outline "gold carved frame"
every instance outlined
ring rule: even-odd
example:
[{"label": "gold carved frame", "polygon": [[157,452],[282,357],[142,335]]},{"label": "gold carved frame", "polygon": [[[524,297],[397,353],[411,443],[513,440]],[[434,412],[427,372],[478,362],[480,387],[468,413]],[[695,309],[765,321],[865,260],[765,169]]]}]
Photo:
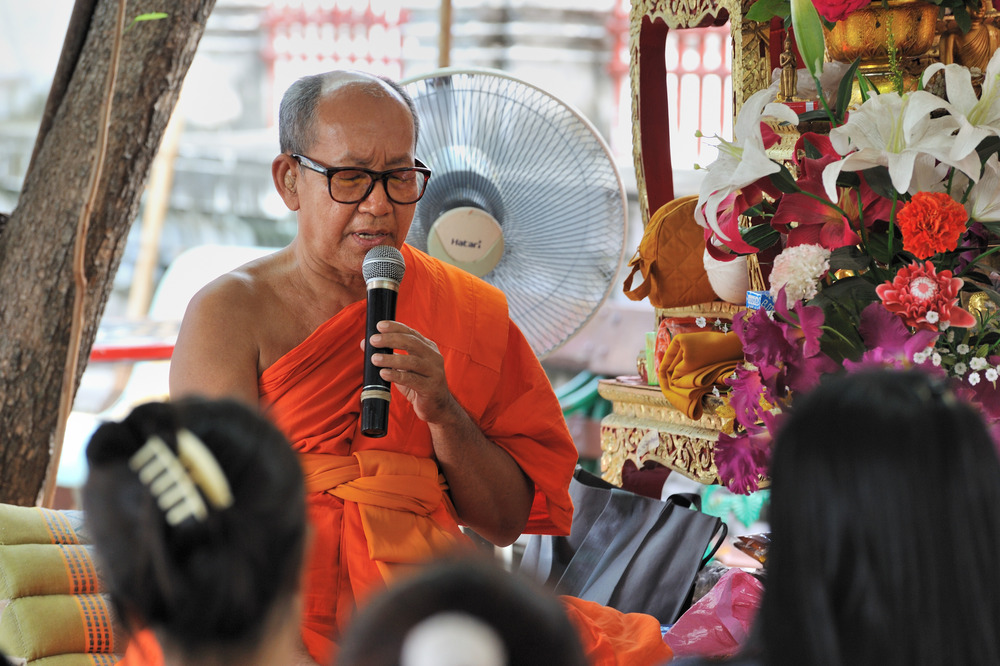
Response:
[{"label": "gold carved frame", "polygon": [[[633,158],[635,166],[639,201],[644,227],[650,218],[650,212],[673,198],[670,163],[669,148],[659,144],[660,150],[650,150],[657,144],[653,141],[664,134],[657,123],[665,124],[667,110],[664,55],[667,30],[724,24],[729,18],[733,47],[732,73],[735,114],[745,99],[770,84],[769,25],[743,18],[754,0],[633,0],[630,12],[630,78],[632,97]],[[643,75],[643,65],[650,70]],[[647,173],[655,182],[647,181]]]}]

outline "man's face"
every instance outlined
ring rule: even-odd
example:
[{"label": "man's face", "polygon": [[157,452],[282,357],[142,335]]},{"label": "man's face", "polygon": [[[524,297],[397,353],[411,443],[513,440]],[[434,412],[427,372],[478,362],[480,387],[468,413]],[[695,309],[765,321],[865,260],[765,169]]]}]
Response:
[{"label": "man's face", "polygon": [[[362,261],[368,250],[377,245],[391,245],[398,248],[403,244],[412,221],[416,204],[401,205],[388,200],[383,183],[376,183],[366,200],[351,204],[338,203],[330,197],[324,174],[300,168],[297,186],[299,201],[299,236],[315,259],[345,273],[360,274]],[[346,87],[325,98],[318,107],[315,125],[315,139],[305,155],[326,167],[353,166],[379,171],[414,165],[412,119],[404,103],[391,96],[374,97],[356,88]]]}]

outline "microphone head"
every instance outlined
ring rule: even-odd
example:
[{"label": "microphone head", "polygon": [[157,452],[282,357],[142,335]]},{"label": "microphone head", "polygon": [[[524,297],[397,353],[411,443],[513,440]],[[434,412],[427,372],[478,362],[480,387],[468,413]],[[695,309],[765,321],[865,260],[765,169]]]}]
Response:
[{"label": "microphone head", "polygon": [[366,283],[376,280],[387,280],[398,284],[402,280],[405,270],[405,262],[402,254],[397,248],[386,245],[381,245],[373,248],[367,252],[362,265],[362,273]]}]

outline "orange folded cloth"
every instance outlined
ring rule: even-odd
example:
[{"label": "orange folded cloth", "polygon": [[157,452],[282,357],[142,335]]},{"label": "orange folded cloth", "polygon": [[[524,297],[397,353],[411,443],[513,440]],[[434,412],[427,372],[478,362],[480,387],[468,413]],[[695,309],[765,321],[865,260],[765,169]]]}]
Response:
[{"label": "orange folded cloth", "polygon": [[744,359],[742,344],[734,332],[724,333],[716,331],[699,331],[679,334],[670,341],[658,370],[661,391],[671,404],[692,419],[699,419],[703,412],[701,401],[703,396],[715,387],[726,388],[724,381]]}]

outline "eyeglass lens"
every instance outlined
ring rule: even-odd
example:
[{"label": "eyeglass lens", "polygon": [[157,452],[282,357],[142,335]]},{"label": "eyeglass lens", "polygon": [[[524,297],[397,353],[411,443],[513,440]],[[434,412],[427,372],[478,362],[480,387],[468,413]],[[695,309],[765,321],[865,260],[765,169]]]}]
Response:
[{"label": "eyeglass lens", "polygon": [[[383,181],[388,197],[396,203],[405,204],[413,203],[421,198],[428,178],[424,172],[402,169],[384,174],[377,178]],[[365,171],[355,170],[344,170],[331,174],[329,181],[330,193],[333,199],[345,203],[354,203],[366,198],[373,187],[373,176]]]}]

